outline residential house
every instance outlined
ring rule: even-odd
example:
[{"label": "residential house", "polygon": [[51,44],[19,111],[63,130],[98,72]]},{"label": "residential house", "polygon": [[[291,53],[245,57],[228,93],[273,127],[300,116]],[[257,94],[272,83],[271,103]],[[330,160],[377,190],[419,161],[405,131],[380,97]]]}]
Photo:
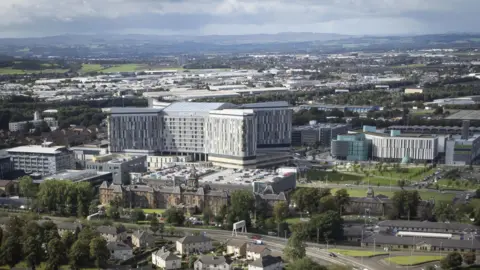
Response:
[{"label": "residential house", "polygon": [[126,260],[133,257],[133,251],[131,247],[123,243],[115,242],[107,242],[107,247],[110,253],[110,257],[113,259],[118,260]]},{"label": "residential house", "polygon": [[156,266],[166,270],[175,269],[180,269],[181,267],[181,258],[178,257],[163,247],[157,251],[152,253],[152,263]]},{"label": "residential house", "polygon": [[198,235],[200,236],[186,236],[176,241],[176,250],[182,254],[192,253],[199,252],[204,252],[211,251],[213,248],[212,243],[212,239],[202,235]]},{"label": "residential house", "polygon": [[246,256],[246,251],[247,243],[244,241],[236,239],[231,239],[226,243],[227,253],[228,254],[233,254],[234,257],[242,257]]},{"label": "residential house", "polygon": [[214,256],[202,255],[195,261],[194,266],[194,270],[230,270],[231,268],[231,261],[229,260],[223,256],[218,256],[220,257]]},{"label": "residential house", "polygon": [[132,245],[138,248],[151,247],[154,245],[154,239],[152,234],[148,232],[144,231],[136,230],[132,235]]},{"label": "residential house", "polygon": [[127,234],[125,228],[121,226],[120,227],[108,226],[101,226],[97,227],[97,232],[99,232],[101,236],[105,238],[108,242],[120,242],[126,240],[127,236]]},{"label": "residential house", "polygon": [[69,232],[70,232],[74,234],[77,232],[77,229],[80,230],[82,229],[82,225],[80,223],[72,222],[60,222],[56,224],[57,226],[58,233],[61,237],[64,233]]},{"label": "residential house", "polygon": [[246,250],[247,260],[255,260],[259,259],[263,257],[271,254],[271,250],[269,249],[264,245],[262,245],[248,244]]},{"label": "residential house", "polygon": [[270,255],[266,255],[249,263],[248,268],[248,270],[279,270],[283,269],[283,265],[281,257],[272,256]]},{"label": "residential house", "polygon": [[10,180],[0,180],[0,195],[3,196],[11,196],[16,194],[16,192],[17,186],[15,182]]}]

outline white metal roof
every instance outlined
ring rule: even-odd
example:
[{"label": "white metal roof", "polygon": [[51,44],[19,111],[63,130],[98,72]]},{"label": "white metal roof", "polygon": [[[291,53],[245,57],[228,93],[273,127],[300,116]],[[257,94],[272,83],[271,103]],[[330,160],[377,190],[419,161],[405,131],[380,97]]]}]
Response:
[{"label": "white metal roof", "polygon": [[402,231],[401,231],[397,233],[397,236],[408,236],[419,237],[438,238],[445,238],[449,239],[453,237],[453,235],[452,234],[438,233],[419,232]]},{"label": "white metal roof", "polygon": [[36,145],[31,145],[27,146],[21,146],[13,148],[7,150],[8,153],[12,153],[16,152],[27,153],[48,154],[57,154],[61,152],[60,150],[65,148],[64,146],[44,147]]}]

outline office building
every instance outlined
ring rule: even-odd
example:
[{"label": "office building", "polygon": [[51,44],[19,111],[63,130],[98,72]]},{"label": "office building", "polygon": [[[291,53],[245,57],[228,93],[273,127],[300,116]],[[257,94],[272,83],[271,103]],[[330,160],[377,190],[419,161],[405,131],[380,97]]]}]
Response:
[{"label": "office building", "polygon": [[339,124],[322,124],[324,123],[317,124],[314,120],[310,125],[304,126],[298,126],[293,128],[292,135],[292,146],[302,146],[307,145],[311,146],[318,145],[325,147],[330,147],[332,139],[336,139],[338,135],[347,133],[349,129],[349,125]]},{"label": "office building", "polygon": [[445,149],[445,165],[453,165],[462,166],[471,165],[480,155],[480,136],[478,135],[465,139],[463,139],[461,135],[454,135],[446,140]]},{"label": "office building", "polygon": [[336,139],[332,140],[331,145],[331,153],[332,157],[340,160],[355,161],[364,161],[369,159],[369,154],[371,146],[371,141],[367,140],[364,134],[350,134],[346,135],[338,135]]},{"label": "office building", "polygon": [[380,108],[380,106],[367,106],[345,105],[341,105],[319,104],[309,104],[307,105],[300,105],[299,108],[301,109],[310,110],[311,108],[315,108],[320,111],[327,111],[338,110],[344,112],[348,111],[351,112],[362,113],[366,113],[370,111],[378,111]]},{"label": "office building", "polygon": [[50,147],[43,145],[34,145],[30,146],[22,146],[9,149],[7,151],[11,158],[15,170],[22,170],[28,173],[37,173],[44,176],[53,175],[60,171],[72,169],[74,168],[74,159],[73,154],[64,147],[60,146]]},{"label": "office building", "polygon": [[268,166],[283,163],[288,161],[291,142],[291,134],[292,112],[287,102],[270,102],[240,105],[225,103],[178,102],[171,104],[165,104],[157,108],[118,108],[112,109],[109,119],[109,128],[110,148],[111,152],[128,152],[132,149],[148,151],[150,155],[156,154],[165,155],[187,155],[192,156],[194,160],[207,160],[219,166],[240,168],[245,167]]}]

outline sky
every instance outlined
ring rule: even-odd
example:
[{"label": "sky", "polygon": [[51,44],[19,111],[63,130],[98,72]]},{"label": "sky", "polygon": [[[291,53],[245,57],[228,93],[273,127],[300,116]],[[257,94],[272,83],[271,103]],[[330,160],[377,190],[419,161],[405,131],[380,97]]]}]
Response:
[{"label": "sky", "polygon": [[429,34],[461,32],[478,32],[480,0],[0,0],[0,37],[16,37],[47,36],[63,34],[144,34],[167,35],[225,35],[258,34],[286,32],[304,32],[331,33],[355,35],[384,35]]}]

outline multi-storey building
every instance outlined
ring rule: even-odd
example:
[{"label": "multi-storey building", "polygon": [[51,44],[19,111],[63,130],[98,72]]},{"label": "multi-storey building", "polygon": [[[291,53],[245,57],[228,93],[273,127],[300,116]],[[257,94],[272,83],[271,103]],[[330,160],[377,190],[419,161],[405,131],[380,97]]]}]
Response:
[{"label": "multi-storey building", "polygon": [[256,117],[257,131],[257,149],[260,151],[264,150],[290,148],[291,144],[292,120],[293,111],[288,109],[289,105],[287,102],[267,102],[263,103],[254,103],[241,105],[241,109],[250,109],[254,111]]},{"label": "multi-storey building", "polygon": [[334,158],[342,160],[353,161],[361,161],[368,160],[369,158],[370,141],[366,139],[364,134],[350,134],[348,135],[338,135],[336,139],[332,140],[331,145],[331,153]]},{"label": "multi-storey building", "polygon": [[14,132],[20,131],[24,131],[29,123],[35,128],[40,127],[38,128],[42,127],[44,121],[52,130],[54,130],[58,128],[58,122],[55,118],[49,117],[42,119],[40,114],[37,110],[34,114],[34,119],[29,121],[11,122],[9,124],[9,131]]},{"label": "multi-storey building", "polygon": [[94,156],[90,159],[82,162],[77,162],[77,164],[80,164],[82,169],[85,169],[112,173],[113,181],[114,184],[128,184],[131,182],[130,175],[131,172],[136,172],[141,173],[146,172],[147,168],[146,163],[146,155],[128,155],[110,154],[102,155]]},{"label": "multi-storey building", "polygon": [[206,130],[206,135],[209,139],[207,142],[207,151],[209,154],[209,159],[213,164],[220,163],[220,164],[229,163],[241,166],[251,164],[251,160],[255,161],[257,144],[257,127],[255,115],[253,110],[247,110],[229,109],[210,112]]},{"label": "multi-storey building", "polygon": [[347,133],[349,129],[349,126],[344,124],[321,124],[312,123],[311,125],[294,127],[292,133],[292,145],[297,146],[310,145],[312,146],[318,144],[325,147],[330,147],[332,139],[335,139],[338,135]]},{"label": "multi-storey building", "polygon": [[373,159],[386,160],[401,160],[407,156],[410,160],[421,160],[428,161],[435,160],[438,155],[438,138],[433,136],[423,135],[395,135],[395,133],[388,134],[380,133],[373,133],[367,132],[365,135],[366,139],[371,140],[372,149],[371,155]]},{"label": "multi-storey building", "polygon": [[160,136],[162,133],[162,122],[161,109],[145,108],[112,108],[111,113],[108,119],[108,133],[110,144],[110,152],[122,152],[126,150],[145,150],[160,151],[162,148],[162,143]]},{"label": "multi-storey building", "polygon": [[462,166],[469,165],[474,161],[480,156],[480,136],[477,135],[464,140],[457,135],[450,138],[446,140],[445,149],[445,165],[458,165]]},{"label": "multi-storey building", "polygon": [[9,149],[7,151],[11,158],[15,170],[21,170],[28,172],[38,173],[44,176],[52,175],[64,170],[74,169],[74,163],[75,165],[73,154],[64,147],[58,146],[54,147],[38,146],[22,146]]},{"label": "multi-storey building", "polygon": [[164,104],[160,107],[154,108],[118,108],[112,109],[109,119],[109,135],[111,152],[128,152],[128,150],[143,150],[164,155],[186,154],[191,156],[196,160],[210,160],[220,166],[233,167],[249,167],[273,165],[288,161],[289,155],[279,155],[280,151],[288,152],[291,142],[291,133],[292,113],[287,102],[270,102],[244,105],[240,106],[228,103],[213,103],[179,102],[171,104]]}]

